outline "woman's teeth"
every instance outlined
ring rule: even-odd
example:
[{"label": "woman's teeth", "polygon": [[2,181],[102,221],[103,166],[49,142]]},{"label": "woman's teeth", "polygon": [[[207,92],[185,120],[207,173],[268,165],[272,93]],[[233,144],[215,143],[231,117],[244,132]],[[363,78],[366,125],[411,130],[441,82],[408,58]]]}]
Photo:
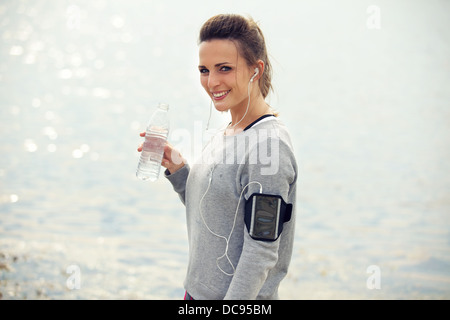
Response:
[{"label": "woman's teeth", "polygon": [[230,90],[226,91],[225,91],[217,93],[212,93],[213,97],[216,98],[220,98],[224,96],[230,92]]}]

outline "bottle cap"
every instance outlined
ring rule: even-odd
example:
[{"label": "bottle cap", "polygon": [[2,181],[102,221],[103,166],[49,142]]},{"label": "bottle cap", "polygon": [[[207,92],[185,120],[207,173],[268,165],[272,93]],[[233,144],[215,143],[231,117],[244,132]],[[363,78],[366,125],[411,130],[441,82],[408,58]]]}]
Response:
[{"label": "bottle cap", "polygon": [[165,103],[160,103],[158,107],[162,109],[167,110],[169,109],[169,105]]}]

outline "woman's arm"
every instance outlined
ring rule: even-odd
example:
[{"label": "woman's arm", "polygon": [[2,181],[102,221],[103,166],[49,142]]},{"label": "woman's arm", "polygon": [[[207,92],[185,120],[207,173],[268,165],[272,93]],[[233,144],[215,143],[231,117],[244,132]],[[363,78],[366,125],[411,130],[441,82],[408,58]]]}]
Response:
[{"label": "woman's arm", "polygon": [[[288,250],[293,240],[294,233],[293,227],[284,229],[279,238],[275,241],[269,241],[255,240],[250,236],[246,227],[240,232],[244,232],[244,241],[242,251],[234,275],[227,292],[225,299],[255,299],[258,295],[265,282],[270,271],[276,266],[279,261],[279,253],[285,250]],[[253,193],[260,193],[259,184],[251,183],[253,181],[261,182],[263,194],[279,195],[287,202],[292,202],[296,200],[292,198],[291,187],[296,181],[297,177],[297,171],[295,158],[289,146],[281,141],[277,141],[279,142],[276,152],[273,148],[272,151],[277,156],[272,159],[277,172],[273,174],[264,174],[265,172],[260,165],[245,165],[241,173],[243,178],[241,181],[242,186],[249,184],[246,199]],[[285,254],[282,259],[286,259]]]}]

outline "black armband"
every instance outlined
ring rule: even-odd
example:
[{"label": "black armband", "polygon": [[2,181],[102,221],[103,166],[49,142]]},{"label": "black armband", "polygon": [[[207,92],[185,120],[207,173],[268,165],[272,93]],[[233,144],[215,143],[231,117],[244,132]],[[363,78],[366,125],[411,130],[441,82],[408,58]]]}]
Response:
[{"label": "black armband", "polygon": [[250,236],[255,240],[270,241],[276,241],[282,232],[284,222],[288,222],[291,218],[292,212],[292,204],[288,204],[283,200],[281,196],[257,193],[253,193],[246,202],[245,207],[245,215],[244,220]]}]

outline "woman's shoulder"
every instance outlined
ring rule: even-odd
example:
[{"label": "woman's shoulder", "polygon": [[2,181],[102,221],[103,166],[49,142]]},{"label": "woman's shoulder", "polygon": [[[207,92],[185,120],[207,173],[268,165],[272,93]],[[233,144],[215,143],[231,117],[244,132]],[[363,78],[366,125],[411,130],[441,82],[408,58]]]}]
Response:
[{"label": "woman's shoulder", "polygon": [[288,128],[285,124],[282,119],[277,116],[271,116],[273,117],[268,117],[262,120],[253,126],[248,130],[247,130],[249,134],[257,134],[261,140],[265,137],[270,138],[275,138],[286,143],[292,147],[291,136]]}]

